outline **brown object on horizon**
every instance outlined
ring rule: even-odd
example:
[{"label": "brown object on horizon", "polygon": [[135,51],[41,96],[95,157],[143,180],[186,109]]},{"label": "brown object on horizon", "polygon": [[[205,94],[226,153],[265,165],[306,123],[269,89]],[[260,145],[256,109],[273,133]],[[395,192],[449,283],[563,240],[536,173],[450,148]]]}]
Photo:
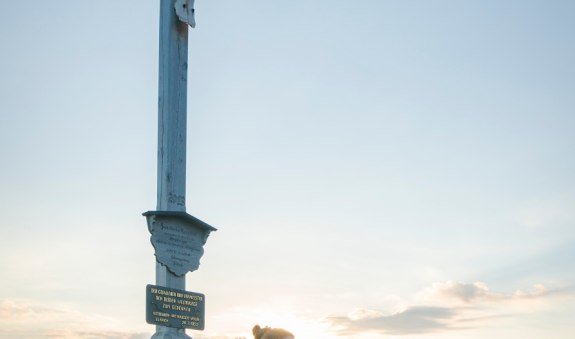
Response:
[{"label": "brown object on horizon", "polygon": [[293,339],[295,338],[293,334],[283,329],[274,328],[266,327],[262,329],[259,325],[255,325],[252,331],[255,339]]}]

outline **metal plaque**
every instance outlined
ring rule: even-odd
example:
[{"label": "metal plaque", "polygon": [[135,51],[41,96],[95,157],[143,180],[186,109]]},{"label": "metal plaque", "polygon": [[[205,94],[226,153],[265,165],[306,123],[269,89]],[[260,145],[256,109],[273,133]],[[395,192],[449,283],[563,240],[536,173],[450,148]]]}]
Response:
[{"label": "metal plaque", "polygon": [[197,270],[200,264],[200,259],[204,252],[203,246],[211,232],[217,229],[184,212],[162,211],[149,211],[143,214],[146,216],[149,230],[151,234],[151,241],[154,248],[157,261],[166,266],[168,270],[177,276],[184,276],[187,272]]},{"label": "metal plaque", "polygon": [[169,288],[153,285],[147,285],[146,290],[146,319],[147,323],[169,327],[183,329],[185,328],[197,330],[204,330],[205,322],[205,298],[204,294]]}]

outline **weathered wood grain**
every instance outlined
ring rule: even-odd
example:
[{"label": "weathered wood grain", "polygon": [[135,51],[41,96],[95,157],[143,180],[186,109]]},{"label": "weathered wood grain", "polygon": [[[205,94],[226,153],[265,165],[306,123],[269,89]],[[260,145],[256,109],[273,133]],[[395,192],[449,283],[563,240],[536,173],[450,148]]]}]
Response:
[{"label": "weathered wood grain", "polygon": [[[188,25],[177,18],[174,6],[175,0],[161,0],[160,5],[159,87],[158,106],[158,156],[157,179],[157,211],[185,211],[186,167],[187,89],[188,37]],[[179,277],[173,274],[163,265],[156,261],[156,285],[185,290],[185,275]],[[189,338],[183,329],[176,329],[158,325],[152,339],[164,339]]]}]

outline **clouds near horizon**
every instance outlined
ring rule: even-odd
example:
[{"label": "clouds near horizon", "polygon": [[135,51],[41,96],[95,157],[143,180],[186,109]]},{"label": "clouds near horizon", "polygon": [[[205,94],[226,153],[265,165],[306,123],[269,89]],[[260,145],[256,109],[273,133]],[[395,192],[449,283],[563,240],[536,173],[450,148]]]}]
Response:
[{"label": "clouds near horizon", "polygon": [[149,333],[122,329],[117,320],[98,315],[88,315],[68,307],[48,305],[27,300],[5,299],[0,301],[0,337],[7,338],[46,338],[69,339],[79,338],[84,339],[143,339],[151,337]]},{"label": "clouds near horizon", "polygon": [[499,319],[517,316],[521,314],[541,311],[537,304],[538,301],[545,301],[556,296],[573,297],[571,289],[555,289],[549,290],[540,284],[534,285],[531,291],[517,290],[513,293],[509,294],[491,291],[484,282],[470,283],[451,281],[432,284],[415,295],[414,300],[397,312],[387,312],[369,309],[358,309],[345,316],[329,316],[327,320],[338,335],[345,336],[369,332],[373,332],[392,335],[398,335],[421,334],[470,329],[477,328],[481,326],[489,326],[490,322]]}]

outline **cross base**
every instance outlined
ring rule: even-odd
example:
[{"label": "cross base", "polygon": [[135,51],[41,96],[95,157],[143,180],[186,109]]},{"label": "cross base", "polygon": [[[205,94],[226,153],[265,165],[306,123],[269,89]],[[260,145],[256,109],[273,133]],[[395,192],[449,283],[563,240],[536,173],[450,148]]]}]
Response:
[{"label": "cross base", "polygon": [[158,327],[155,334],[150,338],[153,339],[192,339],[192,337],[191,337],[186,334],[184,329],[176,329],[158,326]]}]

